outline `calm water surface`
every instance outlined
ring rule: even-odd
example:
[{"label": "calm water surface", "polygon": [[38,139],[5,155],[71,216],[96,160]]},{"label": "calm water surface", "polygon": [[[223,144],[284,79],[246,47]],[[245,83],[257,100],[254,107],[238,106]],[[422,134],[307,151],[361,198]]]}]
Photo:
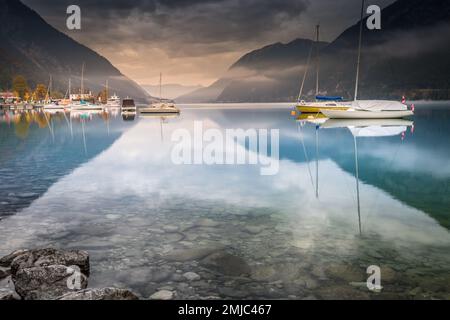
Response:
[{"label": "calm water surface", "polygon": [[[17,249],[51,246],[87,250],[91,256],[90,287],[118,286],[131,289],[145,298],[162,288],[173,291],[178,299],[210,298],[355,299],[399,298],[404,299],[450,299],[450,103],[418,104],[414,122],[378,123],[313,122],[291,118],[289,107],[243,105],[231,107],[211,106],[204,108],[184,106],[182,116],[175,118],[137,118],[124,121],[118,113],[83,116],[0,112],[0,256]],[[174,165],[171,160],[172,131],[182,128],[192,132],[195,120],[202,120],[205,128],[280,129],[280,171],[276,176],[260,176],[260,166],[250,165]],[[367,266],[381,266],[383,291],[370,293],[365,285]],[[191,282],[182,275],[193,271],[201,277]]]}]

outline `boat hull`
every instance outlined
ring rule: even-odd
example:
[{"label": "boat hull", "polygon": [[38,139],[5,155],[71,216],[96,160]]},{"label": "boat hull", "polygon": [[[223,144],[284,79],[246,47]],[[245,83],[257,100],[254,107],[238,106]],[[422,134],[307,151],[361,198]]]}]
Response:
[{"label": "boat hull", "polygon": [[147,109],[141,109],[140,112],[142,114],[176,114],[180,113],[180,111],[176,109],[175,110],[171,110],[155,108],[149,108]]},{"label": "boat hull", "polygon": [[104,108],[101,106],[87,106],[85,107],[73,106],[72,105],[71,110],[76,111],[102,111]]},{"label": "boat hull", "polygon": [[302,113],[321,113],[321,110],[340,110],[344,111],[349,109],[350,108],[345,106],[333,107],[324,107],[312,106],[302,105],[298,105],[296,109]]},{"label": "boat hull", "polygon": [[67,109],[70,109],[70,107],[58,106],[45,106],[44,105],[43,110],[48,111],[63,111]]},{"label": "boat hull", "polygon": [[415,114],[411,111],[407,110],[403,111],[350,111],[334,110],[330,110],[322,109],[321,112],[326,116],[331,119],[397,119],[404,118]]}]

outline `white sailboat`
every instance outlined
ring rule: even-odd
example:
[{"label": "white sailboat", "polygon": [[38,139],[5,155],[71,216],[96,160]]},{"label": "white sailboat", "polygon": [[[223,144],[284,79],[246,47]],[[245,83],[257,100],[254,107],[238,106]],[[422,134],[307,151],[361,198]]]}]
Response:
[{"label": "white sailboat", "polygon": [[107,101],[106,107],[111,108],[120,108],[121,106],[121,101],[120,97],[118,97],[114,92],[114,95],[110,97]]},{"label": "white sailboat", "polygon": [[64,110],[64,106],[60,105],[56,102],[52,101],[51,97],[52,83],[52,75],[50,75],[49,85],[47,91],[46,98],[46,102],[43,107],[44,111],[62,111]]},{"label": "white sailboat", "polygon": [[120,108],[121,106],[121,100],[119,96],[118,97],[116,93],[114,93],[114,95],[108,98],[109,94],[109,82],[107,79],[105,88],[106,98],[107,99],[105,107],[108,108]]},{"label": "white sailboat", "polygon": [[145,108],[141,108],[140,111],[141,114],[179,114],[180,110],[177,108],[173,102],[163,102],[162,95],[162,74],[160,74],[160,87],[159,98],[159,102],[155,103],[154,103],[150,106]]},{"label": "white sailboat", "polygon": [[365,0],[362,0],[359,38],[357,68],[354,100],[351,107],[347,110],[332,110],[322,109],[321,112],[330,119],[383,119],[402,118],[414,115],[414,111],[408,110],[408,106],[402,103],[396,101],[380,100],[358,100],[358,94],[362,45],[363,23],[365,8]]},{"label": "white sailboat", "polygon": [[80,101],[75,103],[70,104],[72,110],[77,111],[101,111],[103,110],[103,106],[94,104],[84,100],[84,72],[85,64],[83,63],[82,67],[81,80],[81,84]]}]

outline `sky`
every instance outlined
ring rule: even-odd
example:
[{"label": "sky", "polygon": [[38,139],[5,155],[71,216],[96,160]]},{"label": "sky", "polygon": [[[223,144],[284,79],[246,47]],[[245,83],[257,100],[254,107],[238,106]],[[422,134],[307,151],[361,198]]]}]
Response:
[{"label": "sky", "polygon": [[[332,41],[345,29],[359,20],[361,0],[153,0],[21,0],[27,5],[38,12],[48,23],[107,58],[124,74],[142,85],[159,83],[159,73],[162,72],[164,83],[207,86],[222,76],[232,64],[244,54],[266,45],[278,42],[288,42],[297,38],[313,38],[316,23],[320,23],[323,40]],[[82,26],[81,30],[68,30],[66,26],[66,8],[73,4],[81,6]],[[396,0],[371,0],[369,4],[377,4],[382,8]]]}]

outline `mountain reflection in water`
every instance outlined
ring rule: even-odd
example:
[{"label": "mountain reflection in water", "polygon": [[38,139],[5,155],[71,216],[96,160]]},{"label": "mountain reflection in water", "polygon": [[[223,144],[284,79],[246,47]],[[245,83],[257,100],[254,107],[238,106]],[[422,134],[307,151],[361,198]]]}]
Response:
[{"label": "mountain reflection in water", "polygon": [[[161,287],[170,287],[177,298],[188,299],[203,297],[242,298],[449,298],[448,264],[450,244],[448,202],[447,198],[450,182],[449,151],[447,145],[450,134],[449,109],[419,105],[413,131],[410,123],[396,124],[385,130],[383,125],[326,124],[297,121],[289,116],[289,109],[243,105],[239,108],[184,108],[181,117],[170,119],[136,117],[134,121],[123,121],[121,117],[109,119],[109,134],[103,119],[95,118],[85,124],[89,156],[85,152],[79,125],[72,140],[69,128],[63,121],[54,124],[54,141],[48,128],[37,129],[14,148],[14,126],[2,124],[1,149],[8,149],[9,159],[2,158],[1,164],[22,186],[35,167],[33,160],[22,162],[28,171],[16,170],[10,159],[42,158],[36,182],[41,182],[60,166],[40,197],[15,214],[0,222],[0,255],[22,247],[50,246],[85,249],[91,254],[92,274],[89,285],[129,287],[146,298]],[[172,134],[177,128],[192,130],[194,121],[203,121],[204,128],[253,128],[280,129],[280,173],[274,176],[261,176],[258,165],[175,166],[171,163]],[[379,264],[382,269],[382,293],[369,293],[365,287],[366,267]],[[189,283],[181,276],[186,272],[196,272],[202,279]],[[195,256],[193,249],[202,249],[206,256]],[[376,136],[367,132],[385,132]]]}]

